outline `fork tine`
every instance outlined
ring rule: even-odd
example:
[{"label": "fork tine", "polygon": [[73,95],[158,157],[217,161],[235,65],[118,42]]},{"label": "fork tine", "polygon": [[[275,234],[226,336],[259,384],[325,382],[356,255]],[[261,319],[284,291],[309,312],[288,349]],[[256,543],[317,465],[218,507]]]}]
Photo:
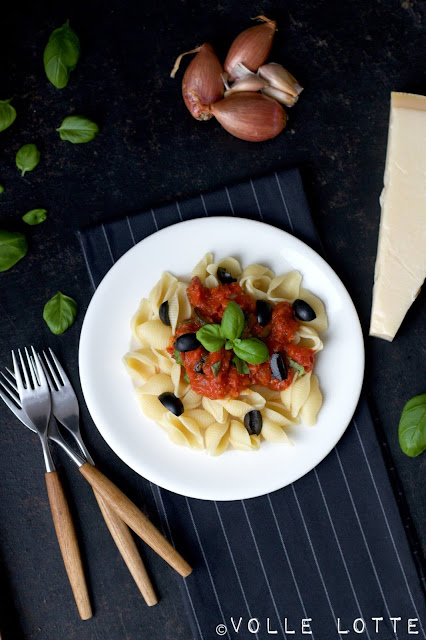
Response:
[{"label": "fork tine", "polygon": [[50,387],[54,387],[54,383],[56,385],[56,389],[59,389],[62,385],[62,384],[55,372],[53,367],[45,351],[43,351],[44,363],[42,359],[41,362],[44,370]]},{"label": "fork tine", "polygon": [[17,359],[13,350],[12,350],[11,354],[13,363],[15,380],[17,385],[18,393],[20,397],[24,390],[24,386],[22,380],[21,372],[20,372]]},{"label": "fork tine", "polygon": [[32,355],[30,355],[30,361],[32,366],[32,370],[33,370],[37,380],[37,384],[40,385],[40,381],[39,381],[36,368],[36,364]]},{"label": "fork tine", "polygon": [[49,348],[49,352],[51,357],[62,380],[62,385],[68,384],[72,386],[63,368],[58,359],[51,348]]},{"label": "fork tine", "polygon": [[33,346],[31,346],[32,354],[34,361],[36,365],[36,370],[38,379],[38,383],[40,387],[49,390],[49,386],[45,374],[41,365],[41,360],[39,356],[35,350]]},{"label": "fork tine", "polygon": [[39,385],[35,372],[33,364],[31,361],[31,358],[27,348],[25,346],[25,352],[27,360],[29,372],[31,377],[32,383],[34,389],[38,387]]},{"label": "fork tine", "polygon": [[0,371],[0,374],[16,392],[17,390],[15,378],[12,372],[7,368],[6,367],[6,371],[7,371],[9,375],[7,375],[2,371]]},{"label": "fork tine", "polygon": [[0,380],[0,387],[4,389],[7,394],[7,396],[0,390],[0,396],[7,405],[11,408],[9,403],[6,398],[10,398],[15,402],[17,406],[21,407],[21,403],[19,397],[9,388]]},{"label": "fork tine", "polygon": [[[13,403],[11,397],[5,393],[0,389],[0,397],[9,409],[10,409],[14,414],[17,408],[21,409],[21,405],[18,399],[14,396],[13,397]],[[4,387],[3,383],[0,380],[0,387]]]}]

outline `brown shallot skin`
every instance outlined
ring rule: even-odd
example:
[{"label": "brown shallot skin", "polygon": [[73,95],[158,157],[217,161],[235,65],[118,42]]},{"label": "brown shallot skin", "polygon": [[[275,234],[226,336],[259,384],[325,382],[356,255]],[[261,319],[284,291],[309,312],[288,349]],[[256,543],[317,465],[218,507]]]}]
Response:
[{"label": "brown shallot skin", "polygon": [[251,72],[256,72],[259,67],[265,63],[271,50],[276,29],[276,22],[263,16],[258,16],[258,19],[264,20],[263,24],[257,25],[246,30],[239,34],[232,44],[228,52],[224,65],[224,69],[229,75],[230,79],[234,79],[233,70],[238,63],[243,63]]},{"label": "brown shallot skin", "polygon": [[223,128],[236,137],[248,141],[256,142],[268,140],[275,137],[285,128],[287,121],[287,115],[283,107],[274,100],[262,94],[253,92],[238,92],[211,105],[210,109]]},{"label": "brown shallot skin", "polygon": [[199,47],[199,51],[189,64],[185,72],[182,82],[182,93],[185,104],[193,117],[199,120],[206,120],[211,119],[212,115],[207,106],[219,100],[223,97],[224,87],[221,76],[223,69],[221,64],[215,53],[213,48],[208,42]]}]

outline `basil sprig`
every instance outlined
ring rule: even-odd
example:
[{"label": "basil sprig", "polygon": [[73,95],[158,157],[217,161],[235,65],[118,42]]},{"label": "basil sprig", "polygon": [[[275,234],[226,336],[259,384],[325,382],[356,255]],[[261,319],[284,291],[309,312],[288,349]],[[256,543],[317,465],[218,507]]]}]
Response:
[{"label": "basil sprig", "polygon": [[27,224],[33,226],[37,225],[41,223],[46,220],[46,216],[47,210],[45,209],[32,209],[22,216],[22,220]]},{"label": "basil sprig", "polygon": [[76,115],[74,116],[69,116],[64,119],[61,125],[57,130],[59,133],[61,140],[68,141],[74,144],[86,143],[90,141],[98,134],[99,130],[98,125],[84,116]]},{"label": "basil sprig", "polygon": [[240,360],[253,364],[260,364],[269,359],[269,352],[267,346],[260,340],[256,338],[241,339],[240,337],[244,328],[244,314],[240,306],[233,301],[230,301],[226,308],[220,325],[216,324],[206,324],[197,331],[196,337],[206,349],[211,352],[219,351],[223,346],[227,350],[233,349],[234,353]]},{"label": "basil sprig", "polygon": [[72,325],[77,314],[77,304],[75,300],[59,292],[45,304],[43,312],[43,318],[53,334],[57,335],[61,334]]},{"label": "basil sprig", "polygon": [[44,50],[43,59],[46,74],[49,80],[56,88],[61,89],[67,85],[70,73],[76,67],[80,54],[80,44],[78,36],[69,25],[69,19],[65,24],[53,31]]},{"label": "basil sprig", "polygon": [[26,144],[21,147],[18,151],[16,155],[16,165],[21,171],[21,175],[24,176],[27,171],[32,171],[38,164],[40,160],[40,152],[35,144]]},{"label": "basil sprig", "polygon": [[26,255],[28,247],[26,238],[22,233],[16,232],[12,232],[4,230],[0,230],[0,272],[6,271],[12,267]]},{"label": "basil sprig", "polygon": [[410,457],[416,457],[426,450],[426,392],[410,399],[404,406],[399,424],[398,436],[400,445],[403,452]]},{"label": "basil sprig", "polygon": [[8,128],[13,123],[16,118],[16,110],[10,105],[11,99],[6,100],[0,100],[0,132]]}]

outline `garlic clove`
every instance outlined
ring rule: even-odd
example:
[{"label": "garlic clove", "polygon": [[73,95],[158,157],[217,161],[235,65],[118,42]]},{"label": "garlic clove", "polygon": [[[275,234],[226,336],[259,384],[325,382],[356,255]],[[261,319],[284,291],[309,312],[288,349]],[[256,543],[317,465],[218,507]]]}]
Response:
[{"label": "garlic clove", "polygon": [[245,91],[250,91],[255,92],[260,90],[268,86],[266,81],[258,76],[258,75],[251,72],[239,78],[234,82],[229,90],[225,91],[224,97],[226,98],[234,93]]},{"label": "garlic clove", "polygon": [[[293,107],[298,100],[298,96],[294,96],[290,94],[280,90],[273,87],[267,86],[262,89],[262,94],[270,97],[287,106],[288,107]],[[225,98],[226,96],[228,92],[225,92]]]},{"label": "garlic clove", "polygon": [[264,95],[254,92],[238,92],[210,105],[210,110],[222,126],[230,133],[238,138],[249,141],[262,141],[270,139],[276,136],[285,128],[287,121],[287,115],[283,107],[276,101]]},{"label": "garlic clove", "polygon": [[265,23],[249,28],[238,35],[231,45],[224,64],[224,69],[229,75],[231,79],[235,79],[234,70],[238,63],[243,63],[249,70],[254,72],[266,61],[271,49],[276,29],[276,22],[261,15],[253,19],[261,19]]},{"label": "garlic clove", "polygon": [[213,47],[210,44],[206,43],[191,52],[198,52],[187,68],[183,77],[182,84],[182,93],[185,104],[193,117],[199,120],[207,120],[213,116],[207,106],[219,100],[223,97],[224,87],[221,75],[223,71],[221,64],[214,51]]},{"label": "garlic clove", "polygon": [[267,81],[270,86],[293,96],[298,96],[303,91],[303,87],[300,86],[297,81],[283,66],[276,63],[269,63],[258,68],[258,74]]}]

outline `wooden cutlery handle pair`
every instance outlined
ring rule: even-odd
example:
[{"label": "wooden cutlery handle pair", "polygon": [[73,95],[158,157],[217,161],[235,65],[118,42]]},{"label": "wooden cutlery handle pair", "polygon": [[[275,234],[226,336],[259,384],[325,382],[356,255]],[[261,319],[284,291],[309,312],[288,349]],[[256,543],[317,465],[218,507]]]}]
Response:
[{"label": "wooden cutlery handle pair", "polygon": [[[188,576],[192,570],[190,566],[130,499],[95,467],[86,462],[79,469],[87,481],[91,484],[103,516],[114,540],[147,604],[152,607],[158,600],[129,529],[129,527],[150,546],[183,577]],[[57,472],[53,471],[45,474],[47,489],[55,528],[66,569],[80,616],[84,621],[92,616],[91,607],[80,554],[75,531],[66,499]]]}]

